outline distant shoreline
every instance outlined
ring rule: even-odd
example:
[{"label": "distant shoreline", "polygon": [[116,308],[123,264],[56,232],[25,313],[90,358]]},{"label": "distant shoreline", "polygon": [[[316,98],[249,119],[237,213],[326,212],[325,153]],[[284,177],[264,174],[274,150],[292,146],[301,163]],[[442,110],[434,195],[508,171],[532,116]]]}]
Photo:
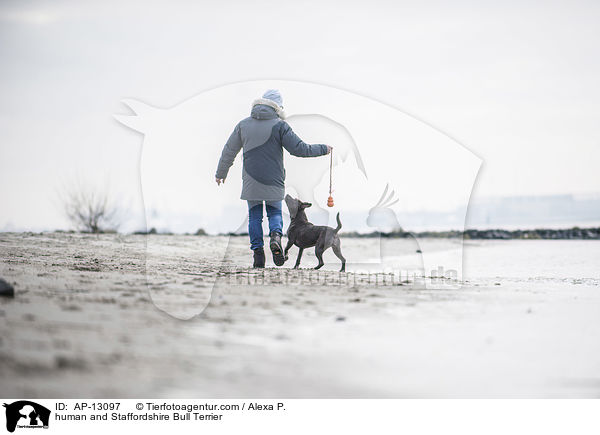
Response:
[{"label": "distant shoreline", "polygon": [[380,236],[386,238],[405,238],[411,236],[423,238],[462,238],[466,240],[510,240],[514,239],[537,240],[600,240],[600,227],[592,228],[584,228],[574,227],[566,229],[548,229],[542,228],[538,229],[518,230],[490,229],[482,230],[470,229],[463,231],[452,230],[448,231],[436,231],[406,232],[402,231],[390,233],[382,233],[374,232],[363,234],[355,232],[342,233],[341,236],[350,237],[376,237]]},{"label": "distant shoreline", "polygon": [[[346,238],[406,238],[412,236],[422,238],[434,238],[476,240],[600,240],[600,227],[593,227],[587,228],[574,227],[562,229],[549,229],[545,228],[521,230],[489,229],[483,230],[470,229],[463,231],[454,230],[444,231],[423,231],[419,232],[399,231],[388,233],[382,233],[375,231],[367,233],[351,232],[341,232],[340,236]],[[248,233],[233,233],[208,234],[201,229],[194,233],[181,233],[162,232],[152,229],[147,232],[141,231],[125,234],[136,235],[161,235],[165,236],[176,235],[203,236],[222,236],[247,237]],[[77,234],[81,232],[57,230],[48,232]],[[19,233],[42,234],[42,232],[23,231]],[[105,232],[101,234],[117,234],[114,232]],[[14,232],[0,232],[0,234],[8,234]]]},{"label": "distant shoreline", "polygon": [[[600,240],[600,227],[586,228],[573,227],[566,229],[549,229],[515,230],[493,229],[482,230],[470,229],[463,231],[452,230],[446,231],[424,231],[420,232],[400,231],[388,233],[382,233],[375,231],[367,233],[360,233],[355,231],[349,232],[341,232],[339,236],[349,238],[373,238],[377,237],[388,238],[406,238],[412,236],[422,238],[434,238],[457,239],[462,238],[466,240],[511,240],[515,239],[536,240]],[[247,236],[247,233],[219,234],[225,236]]]}]

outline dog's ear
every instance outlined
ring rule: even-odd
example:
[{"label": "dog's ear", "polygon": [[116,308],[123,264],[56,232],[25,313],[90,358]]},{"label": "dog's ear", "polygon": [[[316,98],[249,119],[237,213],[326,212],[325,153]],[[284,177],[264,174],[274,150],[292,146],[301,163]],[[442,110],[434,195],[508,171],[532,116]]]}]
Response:
[{"label": "dog's ear", "polygon": [[307,208],[312,206],[312,203],[304,202],[302,204],[303,208]]}]

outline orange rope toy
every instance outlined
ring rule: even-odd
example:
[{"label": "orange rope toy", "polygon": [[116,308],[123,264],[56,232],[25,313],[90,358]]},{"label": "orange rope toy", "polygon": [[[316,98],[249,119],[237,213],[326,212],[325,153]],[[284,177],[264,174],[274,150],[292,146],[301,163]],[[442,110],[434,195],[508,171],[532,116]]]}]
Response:
[{"label": "orange rope toy", "polygon": [[334,201],[332,195],[332,179],[333,159],[333,148],[330,153],[330,177],[329,192],[329,196],[327,202],[327,206],[329,207],[333,207],[334,205]]}]

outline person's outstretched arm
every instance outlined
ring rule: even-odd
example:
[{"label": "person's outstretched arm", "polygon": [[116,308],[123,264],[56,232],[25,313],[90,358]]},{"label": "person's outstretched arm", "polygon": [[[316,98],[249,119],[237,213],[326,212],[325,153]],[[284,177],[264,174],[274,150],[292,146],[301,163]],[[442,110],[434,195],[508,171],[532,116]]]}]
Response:
[{"label": "person's outstretched arm", "polygon": [[324,155],[330,152],[331,147],[323,144],[312,144],[314,145],[307,144],[303,141],[294,133],[289,125],[284,121],[280,131],[282,146],[292,155],[300,157],[316,157]]},{"label": "person's outstretched arm", "polygon": [[237,155],[242,147],[241,137],[239,123],[233,131],[223,149],[218,165],[215,177],[218,184],[226,179],[229,169],[232,165]]}]

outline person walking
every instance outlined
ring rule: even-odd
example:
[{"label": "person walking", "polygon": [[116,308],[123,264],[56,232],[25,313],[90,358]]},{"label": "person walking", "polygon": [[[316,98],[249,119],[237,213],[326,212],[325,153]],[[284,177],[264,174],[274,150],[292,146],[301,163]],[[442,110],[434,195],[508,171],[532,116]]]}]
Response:
[{"label": "person walking", "polygon": [[323,144],[307,144],[295,134],[285,119],[282,96],[277,89],[269,89],[261,97],[253,102],[250,116],[240,121],[235,127],[224,147],[217,167],[215,178],[218,185],[225,182],[228,172],[240,150],[243,150],[242,186],[241,199],[247,201],[249,218],[248,229],[250,244],[254,259],[253,268],[265,268],[265,258],[262,223],[263,219],[263,205],[266,209],[269,225],[270,245],[274,263],[281,267],[285,261],[281,241],[283,232],[282,203],[285,193],[285,170],[283,160],[283,149],[296,157],[316,157],[329,154],[333,147]]}]

